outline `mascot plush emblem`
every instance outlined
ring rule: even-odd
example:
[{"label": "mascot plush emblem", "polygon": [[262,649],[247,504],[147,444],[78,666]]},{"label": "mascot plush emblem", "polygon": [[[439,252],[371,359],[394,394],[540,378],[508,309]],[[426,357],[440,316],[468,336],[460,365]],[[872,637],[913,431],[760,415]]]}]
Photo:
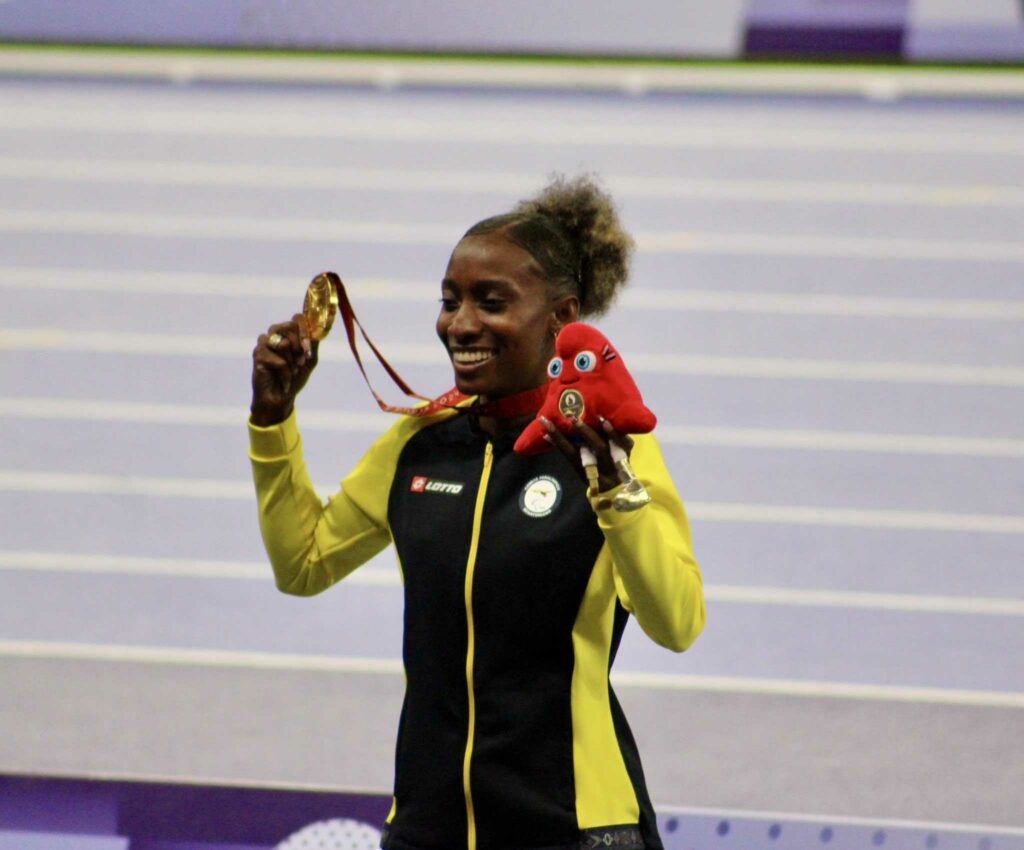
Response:
[{"label": "mascot plush emblem", "polygon": [[[571,436],[575,431],[574,418],[600,431],[599,416],[608,420],[617,431],[624,434],[648,433],[654,429],[657,417],[644,405],[640,392],[618,353],[603,334],[594,327],[579,322],[565,326],[556,339],[556,356],[550,361],[548,369],[551,380],[546,398],[537,417],[524,431],[515,444],[515,451],[525,454],[539,454],[553,448],[544,438],[546,431],[539,419],[545,417],[564,433]],[[626,452],[612,441],[611,448],[621,481],[626,485],[612,503],[617,510],[633,510],[646,504],[651,499],[631,470]],[[591,485],[592,496],[596,496],[596,459],[588,447],[582,446],[581,453]]]}]

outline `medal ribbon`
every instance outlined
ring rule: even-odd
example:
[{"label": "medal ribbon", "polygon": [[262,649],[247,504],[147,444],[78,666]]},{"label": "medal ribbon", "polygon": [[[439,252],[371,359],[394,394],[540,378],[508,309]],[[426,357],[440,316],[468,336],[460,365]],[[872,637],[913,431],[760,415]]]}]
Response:
[{"label": "medal ribbon", "polygon": [[[471,397],[454,388],[433,399],[415,392],[408,385],[387,361],[369,337],[355,314],[342,281],[336,273],[329,271],[322,273],[338,295],[338,307],[345,329],[350,349],[367,385],[381,410],[386,412],[418,417],[430,416],[448,408],[459,412],[499,418],[509,418],[536,413],[540,408],[547,393],[547,385],[483,404],[465,404]],[[358,350],[356,328],[391,379],[406,396],[424,401],[425,405],[412,407],[392,405],[384,401],[372,386]]]}]

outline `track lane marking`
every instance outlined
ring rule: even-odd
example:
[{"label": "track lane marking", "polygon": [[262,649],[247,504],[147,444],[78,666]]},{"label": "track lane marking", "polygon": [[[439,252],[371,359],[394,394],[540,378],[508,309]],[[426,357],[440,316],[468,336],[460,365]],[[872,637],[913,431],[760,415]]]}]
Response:
[{"label": "track lane marking", "polygon": [[291,111],[178,111],[147,108],[124,110],[107,108],[83,109],[75,99],[38,104],[0,98],[0,128],[15,130],[55,130],[64,134],[86,132],[104,135],[168,135],[300,139],[343,139],[413,143],[459,143],[517,146],[549,145],[553,146],[673,149],[857,152],[884,158],[897,154],[933,155],[944,154],[1024,156],[1024,140],[1015,134],[909,131],[893,132],[784,126],[766,122],[742,127],[601,121],[571,122],[552,120],[533,122],[501,120],[469,121],[446,115],[439,119],[368,114],[352,111],[340,118],[321,112],[315,121],[295,120],[302,115]]},{"label": "track lane marking", "polygon": [[[446,170],[349,168],[337,167],[253,164],[228,162],[183,162],[176,160],[114,160],[48,158],[0,156],[0,178],[35,181],[104,183],[125,182],[153,185],[193,185],[296,189],[361,189],[377,191],[426,192],[433,194],[525,194],[545,179],[542,173],[517,174]],[[988,184],[867,183],[835,181],[789,181],[651,177],[604,174],[604,180],[613,195],[653,199],[688,199],[794,203],[958,207],[1024,207],[1024,189]]]},{"label": "track lane marking", "polygon": [[[687,503],[689,517],[705,522],[750,523],[780,525],[800,525],[920,531],[1010,534],[1024,534],[1024,517],[1013,515],[974,514],[925,511],[888,510],[725,502],[692,501]],[[7,470],[0,470],[0,491],[57,494],[81,494],[201,500],[255,500],[252,482],[236,480]],[[321,484],[316,486],[319,493],[334,493],[338,486]]]},{"label": "track lane marking", "polygon": [[610,91],[634,96],[657,91],[677,92],[841,95],[888,101],[907,96],[1013,98],[1024,96],[1024,84],[1008,70],[849,67],[805,68],[756,63],[751,67],[607,62],[590,60],[550,62],[517,58],[515,62],[477,60],[460,57],[376,57],[332,56],[328,62],[323,57],[239,55],[225,50],[202,54],[192,52],[112,49],[98,52],[59,45],[40,50],[8,46],[0,55],[0,67],[8,73],[36,76],[155,79],[181,84],[201,81],[230,82],[368,85],[389,91],[397,87],[440,86],[482,90],[509,88],[528,91]]},{"label": "track lane marking", "polygon": [[[262,652],[152,646],[1,639],[0,657],[174,665],[202,667],[300,671],[403,676],[403,667],[399,659]],[[996,708],[1024,708],[1024,692],[978,690],[783,679],[613,671],[610,678],[616,686],[642,689],[753,694],[772,696],[954,705]]]},{"label": "track lane marking", "polygon": [[[450,248],[463,234],[464,226],[429,222],[376,222],[361,220],[310,219],[167,214],[163,213],[127,213],[32,209],[0,211],[0,232],[192,239],[427,246]],[[637,231],[633,234],[639,250],[649,253],[705,255],[894,260],[955,262],[1024,263],[1024,245],[1014,241],[949,240],[887,237],[825,236],[679,230]]]},{"label": "track lane marking", "polygon": [[[937,435],[833,431],[826,430],[680,426],[660,424],[656,432],[660,444],[783,450],[824,451],[1024,458],[1024,440],[1006,438],[962,437]],[[84,399],[0,396],[0,415],[11,418],[85,422],[133,423],[242,428],[247,418],[244,409],[227,406],[108,401]],[[380,434],[391,422],[391,417],[382,413],[352,413],[304,408],[301,417],[303,430],[322,430],[340,433]]]},{"label": "track lane marking", "polygon": [[[833,360],[816,358],[743,357],[708,355],[685,352],[669,354],[636,352],[630,355],[630,365],[634,373],[780,379],[1013,387],[1024,387],[1024,368],[915,362]],[[118,331],[70,331],[60,328],[0,329],[0,351],[53,351],[104,354],[121,354],[187,357],[250,357],[256,337],[234,337],[194,334],[164,334]],[[382,344],[392,365],[445,366],[445,357],[439,345],[409,344],[391,341]],[[351,355],[339,346],[326,348],[320,355],[321,360],[349,362]]]},{"label": "track lane marking", "polygon": [[[1006,616],[1024,616],[1024,599],[945,595],[927,595],[741,585],[705,584],[704,591],[707,599],[714,602],[791,607],[854,609],[900,612]],[[15,571],[101,575],[162,576],[160,577],[273,581],[269,563],[202,559],[67,553],[55,552],[0,550],[0,570]],[[363,567],[345,578],[346,585],[401,587],[402,581],[397,568]]]},{"label": "track lane marking", "polygon": [[[730,290],[628,288],[616,302],[617,308],[641,311],[707,312],[803,316],[874,317],[913,319],[941,319],[975,321],[1024,321],[1024,299],[924,298]],[[129,271],[109,269],[84,270],[56,267],[0,266],[0,288],[29,290],[164,294],[295,300],[296,281],[283,276],[157,272],[147,270]],[[425,305],[436,306],[437,282],[374,278],[347,280],[345,285],[358,301],[401,302],[421,301]]]}]

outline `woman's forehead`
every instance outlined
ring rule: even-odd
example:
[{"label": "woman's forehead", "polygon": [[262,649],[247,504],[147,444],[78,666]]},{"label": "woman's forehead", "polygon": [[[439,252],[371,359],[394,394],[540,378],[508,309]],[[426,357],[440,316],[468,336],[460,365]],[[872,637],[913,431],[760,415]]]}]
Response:
[{"label": "woman's forehead", "polygon": [[502,280],[514,283],[525,283],[535,281],[540,277],[540,267],[530,253],[510,240],[501,232],[467,236],[457,244],[451,256],[445,278],[467,284],[479,279]]}]

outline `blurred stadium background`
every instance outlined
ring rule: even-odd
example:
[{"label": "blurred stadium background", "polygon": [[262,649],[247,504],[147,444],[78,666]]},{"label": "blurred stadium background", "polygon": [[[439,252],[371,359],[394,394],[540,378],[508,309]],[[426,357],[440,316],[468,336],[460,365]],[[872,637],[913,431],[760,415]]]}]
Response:
[{"label": "blurred stadium background", "polygon": [[[709,601],[709,629],[688,654],[671,656],[628,629],[614,679],[637,735],[669,848],[1024,848],[1024,8],[1018,0],[755,0],[492,4],[423,2],[9,0],[0,4],[0,410],[0,850],[192,850],[371,846],[387,801],[400,696],[400,580],[389,552],[319,599],[297,600],[277,595],[261,552],[245,453],[249,355],[256,333],[297,308],[307,279],[325,267],[339,270],[370,333],[417,389],[440,393],[451,379],[432,329],[439,280],[451,248],[467,225],[535,190],[553,170],[600,173],[640,244],[632,284],[603,327],[622,348],[654,410],[670,468],[689,508]],[[338,338],[332,338],[299,408],[309,462],[325,496],[385,425]]]}]

